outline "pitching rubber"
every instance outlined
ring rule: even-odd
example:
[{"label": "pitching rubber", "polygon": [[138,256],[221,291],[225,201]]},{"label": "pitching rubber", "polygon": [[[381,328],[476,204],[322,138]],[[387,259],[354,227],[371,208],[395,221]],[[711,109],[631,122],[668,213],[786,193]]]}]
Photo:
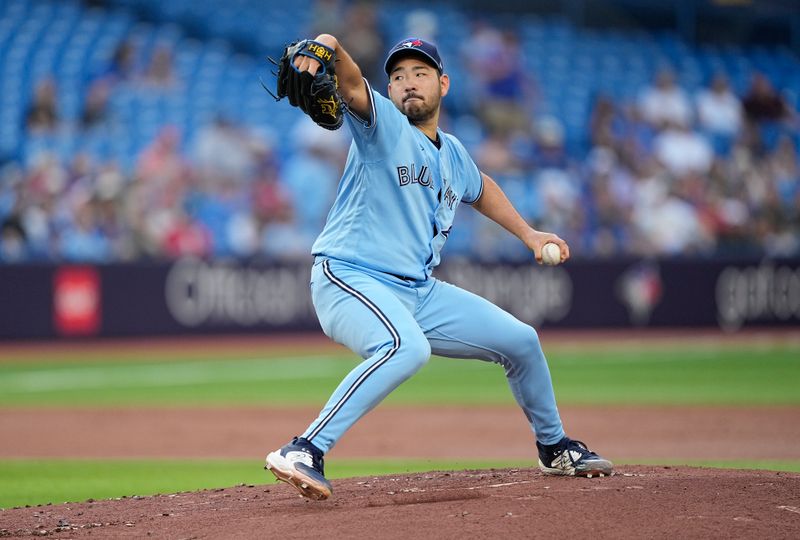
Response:
[{"label": "pitching rubber", "polygon": [[267,456],[265,468],[269,470],[278,480],[291,485],[296,488],[303,497],[315,500],[324,500],[330,497],[332,493],[330,487],[305,474],[294,467],[293,463],[287,460],[277,451],[271,453]]}]

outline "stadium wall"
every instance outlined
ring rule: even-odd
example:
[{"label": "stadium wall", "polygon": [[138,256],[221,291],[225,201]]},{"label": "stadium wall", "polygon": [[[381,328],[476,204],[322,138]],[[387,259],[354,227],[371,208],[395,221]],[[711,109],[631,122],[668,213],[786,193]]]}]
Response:
[{"label": "stadium wall", "polygon": [[[210,261],[183,259],[172,263],[89,265],[36,265],[0,266],[0,340],[105,337],[319,331],[309,293],[310,264],[306,261],[274,264]],[[686,259],[632,260],[620,261],[572,260],[568,265],[548,268],[534,265],[452,261],[437,270],[437,276],[483,296],[537,327],[583,328],[690,327],[718,327],[731,332],[747,327],[796,326],[800,323],[800,260],[740,260],[730,261]]]}]

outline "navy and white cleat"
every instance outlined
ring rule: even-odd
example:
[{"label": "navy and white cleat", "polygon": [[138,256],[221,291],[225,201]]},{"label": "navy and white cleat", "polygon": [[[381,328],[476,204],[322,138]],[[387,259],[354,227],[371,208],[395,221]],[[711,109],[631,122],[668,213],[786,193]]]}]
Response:
[{"label": "navy and white cleat", "polygon": [[265,469],[270,470],[278,480],[288,483],[297,489],[302,496],[315,500],[325,500],[332,494],[332,486],[324,476],[324,461],[322,452],[315,446],[303,438],[295,437],[292,442],[273,452],[267,456]]},{"label": "navy and white cleat", "polygon": [[594,477],[611,476],[613,472],[613,463],[589,450],[583,442],[564,437],[560,442],[554,445],[542,445],[537,440],[537,445],[539,457],[539,467],[545,474],[555,475],[580,476],[590,478]]}]

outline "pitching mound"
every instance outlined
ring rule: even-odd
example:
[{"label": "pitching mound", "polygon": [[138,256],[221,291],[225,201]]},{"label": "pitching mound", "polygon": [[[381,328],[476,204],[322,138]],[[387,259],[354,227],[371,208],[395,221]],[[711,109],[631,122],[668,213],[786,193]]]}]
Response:
[{"label": "pitching mound", "polygon": [[248,486],[165,495],[13,509],[0,512],[0,536],[19,537],[42,535],[58,538],[168,538],[419,538],[536,537],[675,538],[800,538],[800,475],[789,473],[666,467],[623,466],[614,477],[593,479],[547,477],[534,469],[515,469],[449,472],[334,480],[334,498],[324,502],[313,502],[300,498],[292,488],[283,484]]}]

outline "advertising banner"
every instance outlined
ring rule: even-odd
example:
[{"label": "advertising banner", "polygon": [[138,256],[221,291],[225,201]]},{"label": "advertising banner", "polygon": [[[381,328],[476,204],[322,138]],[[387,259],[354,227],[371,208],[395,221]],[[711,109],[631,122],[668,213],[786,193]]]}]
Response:
[{"label": "advertising banner", "polygon": [[[103,265],[99,266],[0,266],[0,339],[17,339],[283,332],[319,330],[309,291],[310,261],[271,263],[248,263],[233,261],[211,261],[189,258],[169,263]],[[733,332],[745,327],[800,326],[800,260],[742,260],[734,261],[675,259],[671,260],[586,261],[572,260],[563,266],[545,267],[533,264],[489,264],[453,260],[437,269],[435,277],[456,284],[488,299],[522,320],[537,327],[583,328],[634,328],[638,327],[719,328]]]}]

